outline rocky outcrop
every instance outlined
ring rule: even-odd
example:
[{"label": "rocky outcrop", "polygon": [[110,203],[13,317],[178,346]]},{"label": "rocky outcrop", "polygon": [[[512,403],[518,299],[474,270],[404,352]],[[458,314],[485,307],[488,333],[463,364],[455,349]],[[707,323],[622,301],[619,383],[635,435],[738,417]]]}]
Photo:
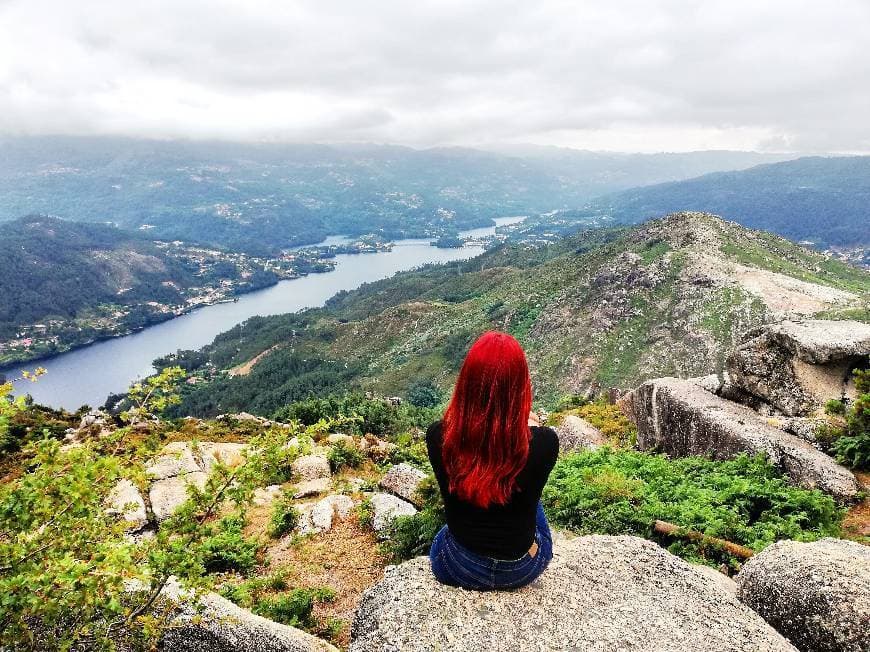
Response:
[{"label": "rocky outcrop", "polygon": [[556,430],[558,437],[560,454],[585,450],[594,450],[607,442],[601,431],[587,421],[575,415],[566,415]]},{"label": "rocky outcrop", "polygon": [[426,651],[476,652],[486,650],[513,652],[587,650],[592,651],[631,650],[635,652],[662,652],[690,650],[715,650],[719,652],[795,651],[793,647],[754,612],[683,561],[649,541],[633,537],[586,536],[556,543],[554,560],[538,581],[515,592],[472,592],[439,584],[433,577],[427,558],[419,558],[388,569],[382,581],[365,591],[352,626],[351,652]]},{"label": "rocky outcrop", "polygon": [[[161,598],[170,610],[171,619],[158,648],[165,652],[338,652],[336,648],[321,639],[296,628],[274,622],[241,608],[219,595],[211,592],[196,596],[181,587],[172,579],[161,593]],[[130,591],[144,590],[141,586],[131,584]],[[118,649],[128,650],[121,641]]]},{"label": "rocky outcrop", "polygon": [[382,493],[375,493],[368,497],[372,508],[372,527],[375,532],[380,534],[384,533],[391,522],[396,518],[400,516],[405,516],[417,514],[416,508],[410,503],[390,494]]},{"label": "rocky outcrop", "polygon": [[655,450],[674,456],[700,455],[714,459],[729,459],[742,452],[763,453],[795,483],[806,488],[818,488],[843,501],[854,499],[859,488],[853,474],[807,442],[770,424],[753,410],[710,393],[694,382],[673,378],[662,378],[646,382],[621,401],[622,407],[638,427],[637,446],[642,450]]},{"label": "rocky outcrop", "polygon": [[379,486],[383,489],[419,507],[421,503],[417,492],[420,485],[426,478],[426,474],[414,467],[406,463],[401,463],[390,468],[380,481]]},{"label": "rocky outcrop", "polygon": [[826,401],[854,394],[849,373],[858,365],[865,364],[870,353],[870,324],[854,321],[804,320],[769,324],[747,332],[729,356],[727,362],[728,371],[735,384],[752,395],[762,399],[788,416],[807,416],[821,409]]},{"label": "rocky outcrop", "polygon": [[836,539],[825,539],[811,543],[782,541],[770,546],[747,562],[737,577],[738,595],[743,602],[757,612],[804,652],[854,652],[870,650],[870,548],[854,542]]}]

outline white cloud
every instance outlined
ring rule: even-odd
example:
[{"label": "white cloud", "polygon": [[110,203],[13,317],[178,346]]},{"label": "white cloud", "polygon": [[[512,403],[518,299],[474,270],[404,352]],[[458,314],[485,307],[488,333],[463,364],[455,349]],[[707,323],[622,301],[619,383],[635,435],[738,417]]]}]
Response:
[{"label": "white cloud", "polygon": [[345,141],[367,140],[417,145],[525,142],[602,149],[655,151],[714,148],[763,148],[808,151],[870,151],[870,54],[865,41],[870,31],[870,4],[864,0],[840,0],[834,4],[803,0],[559,1],[399,1],[249,0],[214,2],[183,0],[118,1],[10,0],[0,3],[0,133],[106,133],[151,136]]}]

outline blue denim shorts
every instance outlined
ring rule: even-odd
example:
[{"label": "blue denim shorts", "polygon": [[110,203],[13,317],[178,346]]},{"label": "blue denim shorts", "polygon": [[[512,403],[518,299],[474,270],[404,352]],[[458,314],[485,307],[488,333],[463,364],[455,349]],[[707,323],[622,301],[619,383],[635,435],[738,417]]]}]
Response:
[{"label": "blue denim shorts", "polygon": [[538,551],[534,558],[527,553],[517,560],[500,560],[476,554],[461,545],[454,539],[447,526],[443,527],[434,538],[430,551],[430,559],[433,573],[438,581],[444,584],[475,590],[507,590],[522,587],[534,581],[545,570],[552,558],[552,536],[540,502],[537,509],[535,541],[538,545]]}]

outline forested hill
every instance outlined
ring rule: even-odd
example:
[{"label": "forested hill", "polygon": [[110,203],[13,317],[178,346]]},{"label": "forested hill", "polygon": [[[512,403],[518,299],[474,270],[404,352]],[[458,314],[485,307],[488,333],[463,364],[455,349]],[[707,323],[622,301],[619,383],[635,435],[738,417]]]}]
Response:
[{"label": "forested hill", "polygon": [[72,220],[111,221],[129,229],[147,228],[155,238],[197,242],[266,255],[288,246],[321,241],[327,234],[361,234],[376,232],[389,238],[427,236],[490,224],[490,218],[578,207],[597,195],[635,186],[686,178],[715,170],[736,169],[788,157],[750,152],[702,152],[671,154],[612,154],[548,148],[502,154],[465,148],[412,149],[404,147],[369,145],[261,144],[144,140],[98,137],[0,138],[0,221],[31,213],[48,213]]},{"label": "forested hill", "polygon": [[821,247],[857,245],[867,247],[870,242],[870,156],[858,157],[808,157],[795,160],[758,166],[742,171],[718,172],[691,179],[629,190],[597,199],[591,205],[592,210],[611,215],[617,222],[634,223],[680,210],[706,211],[728,216],[746,226],[771,231],[796,241],[809,241]]},{"label": "forested hill", "polygon": [[278,282],[276,274],[253,267],[254,259],[244,260],[236,255],[155,242],[136,232],[128,232],[103,224],[70,222],[47,216],[33,215],[0,225],[0,366],[62,352],[100,338],[123,334],[176,316],[194,304],[206,303]]},{"label": "forested hill", "polygon": [[[593,387],[632,387],[647,378],[665,375],[692,376],[720,370],[725,355],[738,334],[775,316],[817,315],[868,318],[866,299],[870,291],[870,274],[766,233],[753,231],[709,215],[685,212],[629,229],[589,231],[546,247],[504,246],[475,259],[408,272],[333,298],[325,309],[251,320],[223,334],[202,351],[165,359],[161,364],[182,362],[199,380],[188,391],[177,414],[213,414],[243,410],[266,414],[298,399],[356,388],[401,396],[422,389],[437,393],[449,390],[467,346],[482,330],[498,328],[518,336],[528,353],[539,400],[546,404],[565,392],[580,392]],[[256,359],[245,375],[231,375],[223,371]]]}]

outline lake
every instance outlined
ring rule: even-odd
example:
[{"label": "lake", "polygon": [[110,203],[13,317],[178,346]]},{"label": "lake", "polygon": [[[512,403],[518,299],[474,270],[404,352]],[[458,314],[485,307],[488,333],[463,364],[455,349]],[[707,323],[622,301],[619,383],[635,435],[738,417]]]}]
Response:
[{"label": "lake", "polygon": [[[25,363],[5,372],[9,379],[19,378],[19,368],[45,367],[47,374],[32,384],[22,380],[14,385],[17,393],[31,393],[36,403],[73,410],[84,404],[100,406],[109,394],[124,391],[135,380],[153,373],[152,360],[180,349],[197,349],[210,343],[216,336],[251,317],[287,313],[322,305],[340,290],[352,290],[365,283],[387,278],[398,272],[426,264],[466,259],[482,253],[482,247],[471,246],[453,249],[442,249],[431,246],[429,239],[397,240],[391,252],[336,255],[334,271],[279,282],[268,288],[240,296],[238,302],[207,306],[166,322],[155,325],[133,334],[100,342],[38,362]],[[462,232],[462,236],[480,237],[494,233],[494,226]],[[520,222],[523,217],[507,217],[495,219],[498,226]],[[331,236],[326,244],[343,243],[342,236]]]}]

